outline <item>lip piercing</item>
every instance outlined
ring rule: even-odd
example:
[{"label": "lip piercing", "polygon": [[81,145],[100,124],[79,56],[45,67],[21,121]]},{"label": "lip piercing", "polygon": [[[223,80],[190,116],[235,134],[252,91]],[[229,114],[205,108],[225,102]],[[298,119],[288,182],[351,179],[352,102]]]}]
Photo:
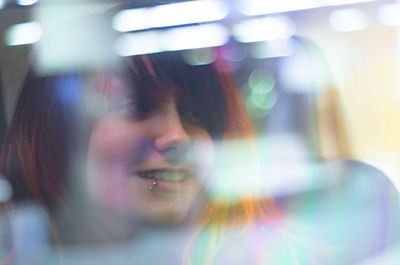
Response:
[{"label": "lip piercing", "polygon": [[156,179],[155,181],[154,179],[152,185],[154,185],[152,186],[149,186],[148,188],[151,192],[153,189],[153,186],[155,186],[156,185],[157,185]]}]

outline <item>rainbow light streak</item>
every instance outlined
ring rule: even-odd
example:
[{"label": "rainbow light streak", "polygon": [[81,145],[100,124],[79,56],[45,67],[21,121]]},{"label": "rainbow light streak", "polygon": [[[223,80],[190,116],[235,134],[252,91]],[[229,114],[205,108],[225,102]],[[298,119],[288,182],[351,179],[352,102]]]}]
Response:
[{"label": "rainbow light streak", "polygon": [[220,46],[225,44],[229,38],[228,32],[224,26],[217,24],[208,24],[204,25],[194,26],[180,28],[176,28],[163,31],[151,31],[136,33],[128,33],[119,37],[116,42],[116,51],[119,56],[130,56],[142,54],[159,53],[157,52],[195,49]]},{"label": "rainbow light streak", "polygon": [[113,28],[120,32],[124,32],[156,28],[190,24],[197,23],[217,21],[226,17],[229,13],[229,8],[225,3],[215,0],[199,0],[197,1],[193,1],[161,5],[153,7],[123,10],[116,14],[112,22]]},{"label": "rainbow light streak", "polygon": [[36,4],[39,1],[37,0],[17,0],[17,4],[21,6],[28,6]]},{"label": "rainbow light streak", "polygon": [[43,31],[42,27],[41,26],[38,22],[29,22],[25,23],[22,23],[13,25],[8,28],[5,33],[5,44],[9,46],[23,45],[27,44],[31,44],[37,42],[41,38]]},{"label": "rainbow light streak", "polygon": [[292,37],[295,33],[295,25],[291,19],[285,16],[276,16],[272,17],[267,17],[252,19],[245,20],[234,25],[232,29],[234,37],[240,42],[246,43],[253,42],[272,40],[281,39],[286,39]]}]

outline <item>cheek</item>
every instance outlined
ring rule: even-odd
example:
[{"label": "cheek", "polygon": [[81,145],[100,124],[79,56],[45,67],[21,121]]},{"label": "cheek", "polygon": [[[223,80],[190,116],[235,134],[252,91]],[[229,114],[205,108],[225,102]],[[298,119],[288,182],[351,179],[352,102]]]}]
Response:
[{"label": "cheek", "polygon": [[117,169],[112,171],[108,174],[105,172],[98,176],[101,180],[97,180],[97,187],[93,194],[95,195],[95,199],[101,207],[109,210],[113,212],[117,212],[129,214],[131,210],[136,212],[141,205],[145,205],[149,198],[147,198],[149,194],[147,186],[140,182],[136,177],[126,176],[125,172],[122,172]]},{"label": "cheek", "polygon": [[125,163],[135,158],[131,156],[138,152],[132,151],[141,149],[144,145],[144,140],[139,135],[138,128],[123,120],[109,118],[109,119],[100,120],[95,126],[90,137],[89,146],[89,155],[96,158],[101,164],[106,163]]},{"label": "cheek", "polygon": [[199,180],[202,182],[209,177],[210,173],[215,161],[215,145],[211,137],[207,131],[203,130],[199,130],[192,136],[194,143],[193,149],[194,153],[194,161],[198,175]]},{"label": "cheek", "polygon": [[130,202],[129,194],[132,194],[130,182],[131,182],[130,171],[139,157],[134,157],[139,154],[143,154],[146,144],[144,139],[139,136],[140,131],[131,124],[120,120],[104,118],[97,123],[93,129],[89,142],[88,163],[87,178],[89,190],[92,199],[98,202],[104,207],[112,209],[119,208],[126,208]]}]

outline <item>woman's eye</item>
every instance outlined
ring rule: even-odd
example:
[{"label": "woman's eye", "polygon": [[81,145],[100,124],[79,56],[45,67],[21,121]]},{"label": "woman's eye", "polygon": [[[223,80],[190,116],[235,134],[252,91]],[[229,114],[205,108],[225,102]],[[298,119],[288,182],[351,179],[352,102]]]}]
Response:
[{"label": "woman's eye", "polygon": [[198,121],[200,120],[200,116],[198,110],[194,108],[186,108],[188,109],[184,109],[180,110],[180,115],[184,118],[188,119],[192,121]]},{"label": "woman's eye", "polygon": [[130,102],[128,103],[118,104],[112,107],[111,110],[114,111],[126,113],[137,112],[139,109],[139,107],[137,103],[135,102]]},{"label": "woman's eye", "polygon": [[181,115],[190,116],[195,117],[193,116],[197,116],[196,115],[194,110],[187,110],[183,112],[181,112]]},{"label": "woman's eye", "polygon": [[132,102],[127,104],[126,103],[125,110],[128,116],[129,115],[133,115],[137,117],[143,117],[147,115],[153,110],[152,106],[149,105],[151,104],[147,104],[144,102]]},{"label": "woman's eye", "polygon": [[144,117],[150,113],[152,109],[151,107],[146,104],[142,102],[129,102],[121,104],[112,107],[110,110],[114,113],[129,117],[136,118],[140,118]]},{"label": "woman's eye", "polygon": [[150,111],[150,108],[141,103],[133,102],[132,103],[128,103],[126,106],[126,111],[129,113],[146,113]]}]

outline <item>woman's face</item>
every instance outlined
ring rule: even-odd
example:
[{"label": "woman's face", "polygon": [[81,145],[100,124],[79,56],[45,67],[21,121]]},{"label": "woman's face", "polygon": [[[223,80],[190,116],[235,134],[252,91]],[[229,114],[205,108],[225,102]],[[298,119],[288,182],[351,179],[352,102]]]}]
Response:
[{"label": "woman's face", "polygon": [[166,91],[160,99],[149,96],[141,97],[132,96],[132,88],[116,77],[110,79],[110,87],[101,92],[108,102],[108,110],[95,124],[90,136],[89,147],[89,186],[92,199],[103,209],[147,222],[167,224],[175,224],[184,220],[190,213],[194,212],[194,205],[198,204],[204,181],[208,175],[214,159],[214,145],[210,135],[203,127],[190,100],[180,98],[174,93]]}]

